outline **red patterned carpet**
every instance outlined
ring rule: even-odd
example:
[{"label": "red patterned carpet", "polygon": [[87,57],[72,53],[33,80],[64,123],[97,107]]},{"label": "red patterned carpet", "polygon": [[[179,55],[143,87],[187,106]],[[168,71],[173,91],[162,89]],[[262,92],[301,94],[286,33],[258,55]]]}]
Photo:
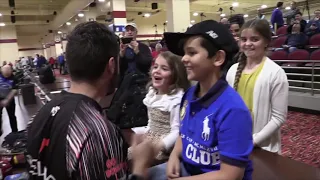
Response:
[{"label": "red patterned carpet", "polygon": [[291,111],[288,115],[288,121],[283,125],[281,133],[282,133],[282,155],[304,163],[320,168],[320,115],[315,115],[296,112]]}]

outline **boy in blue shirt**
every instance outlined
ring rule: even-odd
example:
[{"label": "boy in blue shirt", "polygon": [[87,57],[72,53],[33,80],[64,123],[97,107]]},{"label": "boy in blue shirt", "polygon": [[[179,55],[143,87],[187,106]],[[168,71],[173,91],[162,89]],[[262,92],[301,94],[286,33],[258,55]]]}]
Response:
[{"label": "boy in blue shirt", "polygon": [[245,104],[237,92],[231,87],[227,83],[223,75],[223,69],[228,67],[228,63],[232,61],[234,54],[238,52],[237,44],[232,36],[226,27],[213,20],[207,20],[194,25],[188,29],[186,33],[165,33],[164,36],[169,50],[176,54],[183,56],[182,60],[187,70],[188,79],[194,81],[198,81],[197,85],[190,88],[185,94],[181,102],[180,117],[181,122],[180,126],[180,136],[177,140],[168,162],[151,168],[149,172],[149,179],[163,180],[168,179],[213,180],[217,179],[236,180],[240,179],[251,180],[252,166],[249,156],[253,148],[252,131],[252,121],[250,113]]}]

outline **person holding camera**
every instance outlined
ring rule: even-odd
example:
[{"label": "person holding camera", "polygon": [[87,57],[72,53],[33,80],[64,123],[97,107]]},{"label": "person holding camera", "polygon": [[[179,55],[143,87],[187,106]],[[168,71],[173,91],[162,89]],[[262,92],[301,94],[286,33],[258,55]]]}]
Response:
[{"label": "person holding camera", "polygon": [[152,63],[152,56],[149,47],[146,45],[137,41],[136,39],[138,31],[137,26],[135,23],[128,23],[125,27],[125,31],[124,36],[125,37],[121,38],[120,45],[120,83],[127,71],[128,72],[133,72],[137,70],[143,73],[148,74],[150,68]]}]

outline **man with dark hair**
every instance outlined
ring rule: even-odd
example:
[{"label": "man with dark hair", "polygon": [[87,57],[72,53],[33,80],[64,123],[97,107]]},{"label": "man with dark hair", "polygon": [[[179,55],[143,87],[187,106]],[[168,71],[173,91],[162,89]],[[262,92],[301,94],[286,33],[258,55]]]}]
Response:
[{"label": "man with dark hair", "polygon": [[274,30],[278,29],[284,25],[283,15],[282,10],[283,6],[283,2],[279,2],[278,1],[277,6],[273,11],[271,17],[271,23],[273,27]]},{"label": "man with dark hair", "polygon": [[[97,103],[104,96],[111,85],[116,74],[117,67],[116,66],[119,54],[119,45],[115,34],[109,30],[105,25],[95,22],[88,22],[79,25],[69,34],[66,50],[66,62],[69,68],[71,79],[71,87],[69,92],[62,91],[61,96],[51,101],[42,108],[35,118],[28,131],[28,158],[30,179],[100,179],[120,180],[128,178],[127,151],[128,146],[118,128],[109,121],[104,119],[101,106]],[[140,161],[133,160],[133,175],[130,179],[142,179],[146,169],[150,164],[151,158],[155,153],[150,142],[144,142],[138,145],[134,145],[134,157]]]}]

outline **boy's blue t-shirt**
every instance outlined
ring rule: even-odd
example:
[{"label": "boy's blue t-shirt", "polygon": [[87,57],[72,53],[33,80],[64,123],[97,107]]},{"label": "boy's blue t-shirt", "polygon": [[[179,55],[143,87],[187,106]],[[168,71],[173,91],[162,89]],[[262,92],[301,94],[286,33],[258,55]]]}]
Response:
[{"label": "boy's blue t-shirt", "polygon": [[201,98],[195,98],[196,91],[198,90],[198,85],[190,88],[185,94],[182,100],[180,114],[181,123],[180,132],[182,140],[182,160],[187,170],[191,175],[195,175],[219,170],[221,161],[228,164],[245,168],[244,180],[251,180],[252,170],[252,165],[249,156],[253,149],[252,128],[252,121],[250,113],[239,94],[222,78],[212,87],[206,95]]}]

